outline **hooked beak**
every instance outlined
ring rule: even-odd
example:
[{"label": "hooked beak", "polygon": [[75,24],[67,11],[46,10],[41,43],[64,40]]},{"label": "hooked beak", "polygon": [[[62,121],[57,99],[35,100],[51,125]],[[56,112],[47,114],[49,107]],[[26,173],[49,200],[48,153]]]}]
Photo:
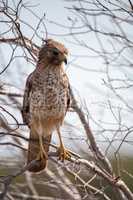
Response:
[{"label": "hooked beak", "polygon": [[66,59],[65,57],[64,62],[67,66],[67,58]]}]

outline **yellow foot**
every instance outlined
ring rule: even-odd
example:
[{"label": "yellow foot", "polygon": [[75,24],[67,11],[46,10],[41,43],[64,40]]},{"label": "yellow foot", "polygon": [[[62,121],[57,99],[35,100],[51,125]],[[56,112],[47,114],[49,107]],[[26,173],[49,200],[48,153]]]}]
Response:
[{"label": "yellow foot", "polygon": [[63,163],[64,160],[69,160],[71,158],[71,154],[68,150],[63,147],[59,147],[57,151],[59,155],[59,161],[60,159]]}]

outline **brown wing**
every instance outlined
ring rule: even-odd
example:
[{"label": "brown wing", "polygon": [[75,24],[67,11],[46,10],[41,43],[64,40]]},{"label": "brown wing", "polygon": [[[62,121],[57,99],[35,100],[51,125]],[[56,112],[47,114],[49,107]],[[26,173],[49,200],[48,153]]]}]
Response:
[{"label": "brown wing", "polygon": [[32,89],[32,81],[33,73],[31,73],[28,77],[26,83],[24,94],[23,101],[22,113],[23,121],[25,124],[29,126],[30,118],[29,105],[30,107],[30,100],[29,96],[30,98],[30,93]]}]

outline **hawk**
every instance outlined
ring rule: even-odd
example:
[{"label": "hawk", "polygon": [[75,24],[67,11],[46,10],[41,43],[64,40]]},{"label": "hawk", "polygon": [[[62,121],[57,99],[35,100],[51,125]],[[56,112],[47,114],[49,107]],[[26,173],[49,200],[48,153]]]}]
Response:
[{"label": "hawk", "polygon": [[58,42],[51,39],[48,39],[39,52],[38,60],[37,65],[34,71],[29,75],[27,79],[24,93],[22,113],[23,120],[28,126],[30,130],[30,137],[28,149],[28,155],[27,164],[34,160],[37,160],[37,165],[33,166],[28,170],[31,172],[39,172],[45,169],[47,163],[49,147],[51,139],[52,133],[55,129],[59,137],[60,145],[58,150],[59,154],[59,159],[63,160],[70,158],[70,154],[65,148],[61,136],[60,128],[62,124],[67,111],[70,104],[70,90],[69,81],[67,76],[64,70],[64,63],[67,63],[68,50],[66,49],[64,45]]}]

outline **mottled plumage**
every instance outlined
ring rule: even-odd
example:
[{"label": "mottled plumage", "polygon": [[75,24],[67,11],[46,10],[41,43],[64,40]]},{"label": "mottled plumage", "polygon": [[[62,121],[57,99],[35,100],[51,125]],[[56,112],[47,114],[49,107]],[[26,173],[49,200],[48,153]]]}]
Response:
[{"label": "mottled plumage", "polygon": [[[28,153],[28,163],[33,160],[38,160],[38,165],[30,169],[31,172],[38,172],[44,169],[46,165],[47,157],[47,153],[49,149],[49,145],[51,138],[52,132],[56,129],[59,136],[60,142],[59,152],[60,154],[60,159],[64,160],[70,154],[64,148],[61,138],[60,131],[60,127],[62,124],[66,113],[70,103],[69,87],[69,83],[68,78],[64,70],[64,62],[66,62],[68,52],[64,45],[60,43],[53,40],[47,40],[45,45],[41,49],[39,53],[37,66],[35,70],[31,73],[27,79],[24,95],[23,104],[23,108],[22,112],[23,120],[28,126],[30,129],[30,139]],[[31,140],[36,138],[36,142]]]}]

